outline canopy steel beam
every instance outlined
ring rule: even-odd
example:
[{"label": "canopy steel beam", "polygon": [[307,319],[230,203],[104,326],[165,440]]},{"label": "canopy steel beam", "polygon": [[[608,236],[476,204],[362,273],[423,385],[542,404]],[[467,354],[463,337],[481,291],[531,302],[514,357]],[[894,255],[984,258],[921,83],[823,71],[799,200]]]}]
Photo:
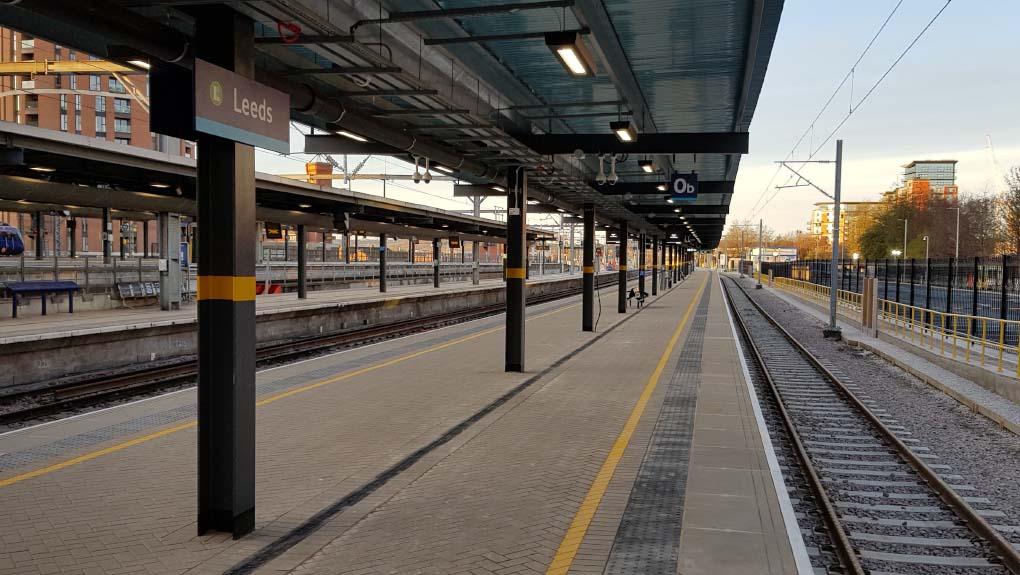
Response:
[{"label": "canopy steel beam", "polygon": [[609,153],[654,154],[693,153],[748,154],[749,146],[748,132],[703,132],[701,133],[643,133],[638,135],[636,141],[627,143],[621,142],[614,134],[543,134],[539,135],[521,134],[516,137],[541,155],[571,154],[579,149],[587,153]]},{"label": "canopy steel beam", "polygon": [[504,188],[503,191],[496,190],[492,185],[455,185],[453,192],[454,197],[475,197],[479,196],[486,197],[498,197],[507,196]]},{"label": "canopy steel beam", "polygon": [[[424,40],[424,45],[442,45],[486,42],[493,41],[505,41],[524,40],[542,38],[546,37],[547,31],[535,31],[529,32],[467,36],[460,36],[440,38],[429,38]],[[589,30],[585,28],[571,30],[565,31],[578,34],[585,35],[589,34]]]},{"label": "canopy steel beam", "polygon": [[705,214],[724,215],[729,213],[729,206],[724,204],[706,205],[663,204],[659,205],[643,204],[633,204],[626,206],[631,212],[642,214],[667,214],[680,216],[681,215],[686,216],[692,214]]},{"label": "canopy steel beam", "polygon": [[275,44],[290,45],[315,45],[341,43],[350,43],[355,41],[353,35],[299,35],[294,36],[280,37],[262,37],[254,39],[257,45],[271,45]]},{"label": "canopy steel beam", "polygon": [[402,68],[395,66],[353,66],[343,67],[335,66],[330,68],[324,68],[288,71],[281,74],[283,76],[314,75],[370,75],[398,73],[402,72]]},{"label": "canopy steel beam", "polygon": [[351,97],[383,96],[433,96],[439,94],[438,90],[432,89],[376,89],[369,90],[346,92],[341,93],[342,96]]},{"label": "canopy steel beam", "polygon": [[507,109],[514,110],[535,110],[565,108],[587,107],[610,106],[620,106],[627,103],[622,100],[612,100],[610,101],[565,102],[546,104],[520,105],[515,105],[507,107]]},{"label": "canopy steel beam", "polygon": [[378,155],[389,155],[403,152],[387,145],[376,142],[360,142],[344,136],[334,135],[307,135],[303,137],[305,143],[304,154],[335,154]]},{"label": "canopy steel beam", "polygon": [[[665,196],[670,194],[668,186],[665,182],[619,182],[615,185],[599,185],[593,186],[597,191],[607,196],[632,195],[644,195]],[[704,180],[699,182],[698,196],[705,195],[733,194],[735,181],[728,181]],[[658,186],[666,184],[667,190],[658,190]]]},{"label": "canopy steel beam", "polygon": [[365,25],[394,23],[447,18],[480,16],[490,14],[549,8],[570,7],[574,5],[574,0],[552,0],[540,2],[503,4],[446,9],[390,12],[386,18],[365,19],[357,22],[350,28],[352,34],[360,27]]},{"label": "canopy steel beam", "polygon": [[592,112],[572,114],[552,114],[536,116],[523,116],[522,119],[527,120],[535,120],[558,119],[564,120],[582,118],[605,117],[632,116],[632,112],[628,111],[619,112],[615,111],[608,111],[604,112]]}]

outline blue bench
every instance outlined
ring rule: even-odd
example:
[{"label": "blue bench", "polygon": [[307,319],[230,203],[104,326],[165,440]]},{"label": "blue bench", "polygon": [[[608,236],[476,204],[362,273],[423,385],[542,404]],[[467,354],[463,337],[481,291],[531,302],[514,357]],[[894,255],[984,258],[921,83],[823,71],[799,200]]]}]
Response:
[{"label": "blue bench", "polygon": [[12,294],[13,302],[12,317],[17,319],[18,297],[36,294],[41,295],[41,314],[46,316],[46,294],[51,293],[68,293],[69,313],[73,313],[73,297],[75,292],[82,288],[74,281],[29,281],[25,282],[9,282],[5,284],[6,289]]}]

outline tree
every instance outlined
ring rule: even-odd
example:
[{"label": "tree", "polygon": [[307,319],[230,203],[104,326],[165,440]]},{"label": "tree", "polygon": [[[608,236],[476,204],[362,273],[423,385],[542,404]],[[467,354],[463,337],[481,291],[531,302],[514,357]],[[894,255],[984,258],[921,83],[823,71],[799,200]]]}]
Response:
[{"label": "tree", "polygon": [[1007,252],[1015,254],[1020,253],[1020,166],[1013,166],[1005,178],[1006,188],[1002,198],[1003,234]]}]

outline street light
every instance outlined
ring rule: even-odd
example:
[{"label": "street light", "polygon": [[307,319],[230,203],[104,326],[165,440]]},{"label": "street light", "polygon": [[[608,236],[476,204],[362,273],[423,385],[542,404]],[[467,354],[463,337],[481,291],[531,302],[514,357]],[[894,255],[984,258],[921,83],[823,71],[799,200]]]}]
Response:
[{"label": "street light", "polygon": [[903,252],[902,251],[897,249],[893,249],[892,251],[891,249],[891,255],[895,258],[901,256]]},{"label": "street light", "polygon": [[857,261],[859,260],[860,256],[860,254],[856,252],[855,251],[852,255],[852,260],[856,262]]},{"label": "street light", "polygon": [[922,239],[925,243],[925,258],[926,262],[928,260],[929,252],[929,237],[928,235],[924,235]]}]

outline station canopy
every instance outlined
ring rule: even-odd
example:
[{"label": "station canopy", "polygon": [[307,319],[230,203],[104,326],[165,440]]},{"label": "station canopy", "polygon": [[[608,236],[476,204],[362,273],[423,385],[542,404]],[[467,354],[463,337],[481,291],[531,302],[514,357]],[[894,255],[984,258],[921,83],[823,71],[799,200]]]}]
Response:
[{"label": "station canopy", "polygon": [[[783,0],[571,0],[500,2],[477,0],[384,0],[380,2],[339,2],[324,0],[277,0],[219,3],[203,0],[55,0],[12,4],[2,10],[5,25],[87,52],[123,62],[145,60],[154,78],[184,78],[194,62],[191,38],[197,16],[228,6],[252,18],[256,40],[256,80],[291,94],[291,118],[316,128],[316,135],[305,138],[307,153],[392,155],[462,180],[465,194],[500,194],[508,169],[527,168],[531,203],[536,209],[578,214],[585,205],[594,205],[599,225],[656,235],[698,248],[715,248],[724,227],[741,155],[748,150],[748,132],[780,20]],[[697,199],[671,198],[675,176],[698,179]],[[169,105],[154,87],[153,107]]]}]

